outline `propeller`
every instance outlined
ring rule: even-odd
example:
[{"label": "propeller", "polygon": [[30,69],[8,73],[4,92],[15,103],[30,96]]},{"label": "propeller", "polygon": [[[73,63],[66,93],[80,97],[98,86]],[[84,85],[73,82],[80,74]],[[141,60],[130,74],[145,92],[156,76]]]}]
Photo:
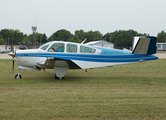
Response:
[{"label": "propeller", "polygon": [[7,54],[13,57],[12,66],[12,71],[14,74],[14,58],[16,55],[16,51],[15,53],[14,51]]},{"label": "propeller", "polygon": [[13,58],[13,62],[12,69],[12,73],[14,73],[14,56]]}]

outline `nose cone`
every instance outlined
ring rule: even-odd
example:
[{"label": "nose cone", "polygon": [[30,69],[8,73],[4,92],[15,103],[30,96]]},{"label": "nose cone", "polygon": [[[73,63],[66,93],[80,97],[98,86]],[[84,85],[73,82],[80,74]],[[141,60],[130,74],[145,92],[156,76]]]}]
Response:
[{"label": "nose cone", "polygon": [[16,54],[12,52],[8,53],[8,55],[13,56],[11,57],[15,57]]}]

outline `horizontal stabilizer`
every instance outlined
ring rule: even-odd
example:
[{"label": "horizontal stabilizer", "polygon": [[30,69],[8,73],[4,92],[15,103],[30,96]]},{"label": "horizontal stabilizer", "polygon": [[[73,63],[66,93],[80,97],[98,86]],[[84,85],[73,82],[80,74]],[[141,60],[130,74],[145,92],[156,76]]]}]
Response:
[{"label": "horizontal stabilizer", "polygon": [[157,50],[156,44],[157,38],[155,37],[147,36],[145,37],[134,37],[132,49],[132,54],[141,55],[146,55],[155,54],[156,52],[156,48]]}]

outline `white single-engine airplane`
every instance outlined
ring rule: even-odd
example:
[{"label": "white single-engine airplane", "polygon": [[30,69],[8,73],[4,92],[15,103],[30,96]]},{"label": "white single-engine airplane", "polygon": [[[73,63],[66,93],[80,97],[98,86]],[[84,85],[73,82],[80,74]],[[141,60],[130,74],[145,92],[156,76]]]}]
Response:
[{"label": "white single-engine airplane", "polygon": [[132,51],[124,50],[113,49],[88,45],[81,43],[76,43],[60,41],[52,41],[47,43],[43,45],[37,49],[25,50],[19,50],[14,52],[10,52],[9,55],[13,57],[13,70],[14,68],[14,56],[16,59],[16,61],[19,67],[18,68],[18,73],[15,77],[16,79],[20,79],[22,78],[20,74],[21,70],[34,70],[38,71],[42,69],[45,73],[45,69],[54,69],[55,73],[55,78],[58,79],[63,79],[69,68],[70,69],[85,69],[101,67],[112,66],[126,64],[134,63],[138,62],[147,61],[158,59],[159,58],[153,55],[151,55],[156,53],[156,42],[157,38],[155,37],[148,36],[144,37],[134,37]]}]

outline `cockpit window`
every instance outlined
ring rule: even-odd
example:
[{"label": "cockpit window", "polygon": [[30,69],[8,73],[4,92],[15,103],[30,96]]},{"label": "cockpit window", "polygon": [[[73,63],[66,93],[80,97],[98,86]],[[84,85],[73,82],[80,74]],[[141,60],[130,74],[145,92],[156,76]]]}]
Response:
[{"label": "cockpit window", "polygon": [[76,53],[77,51],[77,45],[73,44],[67,44],[67,52],[69,52]]},{"label": "cockpit window", "polygon": [[50,44],[54,43],[53,42],[49,42],[39,47],[39,49],[46,50]]},{"label": "cockpit window", "polygon": [[92,48],[83,46],[80,46],[80,52],[83,53],[95,53],[96,50]]},{"label": "cockpit window", "polygon": [[64,43],[55,43],[47,50],[50,52],[64,52]]}]

